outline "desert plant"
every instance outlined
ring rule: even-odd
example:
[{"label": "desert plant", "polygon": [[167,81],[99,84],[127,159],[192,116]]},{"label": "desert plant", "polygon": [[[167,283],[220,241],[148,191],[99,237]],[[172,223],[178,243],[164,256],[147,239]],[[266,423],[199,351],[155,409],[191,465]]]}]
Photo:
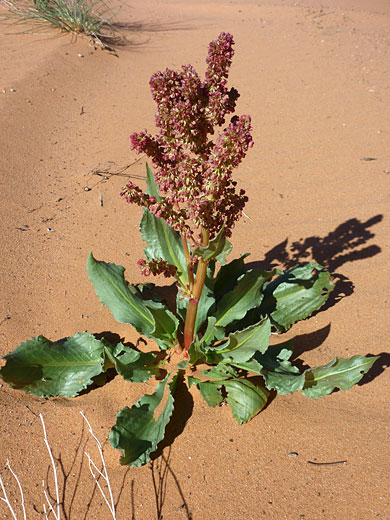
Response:
[{"label": "desert plant", "polygon": [[121,343],[114,345],[85,332],[54,342],[40,336],[26,341],[5,357],[7,363],[0,371],[1,377],[11,386],[39,396],[75,396],[92,384],[96,376],[113,367],[127,382],[143,382],[154,376],[159,380],[155,393],[143,396],[134,406],[121,409],[110,433],[111,446],[122,450],[121,464],[139,466],[146,463],[164,437],[166,427],[174,411],[177,379],[186,375],[189,386],[195,385],[210,406],[215,407],[225,402],[230,405],[235,419],[241,424],[250,420],[265,406],[271,392],[287,394],[300,390],[310,399],[326,395],[337,389],[347,390],[360,380],[377,358],[358,356],[347,359],[336,358],[326,365],[301,371],[291,361],[293,346],[291,341],[269,346],[270,334],[284,332],[299,320],[305,319],[324,304],[333,288],[329,273],[317,263],[306,263],[285,271],[249,268],[245,265],[246,253],[227,263],[226,258],[232,247],[228,239],[247,202],[244,190],[238,188],[232,174],[252,145],[251,120],[247,115],[232,117],[229,124],[215,136],[215,130],[224,125],[226,115],[234,113],[238,92],[233,88],[227,89],[226,85],[233,54],[233,37],[222,32],[216,41],[210,42],[205,81],[201,80],[191,65],[183,66],[180,71],[167,70],[153,75],[150,82],[153,97],[158,107],[156,122],[159,132],[155,137],[145,131],[131,135],[132,146],[138,152],[146,153],[152,159],[155,175],[147,165],[146,192],[130,181],[121,191],[125,199],[144,208],[140,228],[142,239],[146,242],[145,255],[138,263],[144,275],[161,274],[175,279],[177,288],[176,309],[169,309],[152,284],[129,285],[124,278],[124,267],[95,259],[91,252],[87,264],[88,276],[100,301],[108,307],[118,322],[130,323],[142,335],[155,341],[167,359],[158,361],[156,355]]},{"label": "desert plant", "polygon": [[29,25],[30,29],[24,32],[40,32],[50,27],[76,35],[84,35],[103,48],[111,44],[114,40],[113,33],[114,29],[110,21],[113,16],[113,11],[104,0],[0,0],[0,6],[3,10],[2,17],[9,20],[14,20],[15,24]]}]

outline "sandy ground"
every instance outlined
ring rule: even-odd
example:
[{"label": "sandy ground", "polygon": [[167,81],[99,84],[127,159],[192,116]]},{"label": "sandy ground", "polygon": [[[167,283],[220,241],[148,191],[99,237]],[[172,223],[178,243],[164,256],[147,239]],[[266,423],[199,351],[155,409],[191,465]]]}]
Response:
[{"label": "sandy ground", "polygon": [[[90,47],[87,41],[53,35],[9,35],[6,26],[0,26],[0,201],[1,235],[0,355],[5,355],[22,341],[40,333],[54,340],[84,329],[93,333],[110,331],[131,342],[138,338],[129,326],[117,323],[99,303],[86,276],[85,261],[91,249],[96,257],[124,265],[131,282],[141,282],[136,263],[144,248],[138,232],[139,208],[127,206],[118,194],[126,178],[112,175],[106,180],[89,172],[107,166],[113,170],[135,162],[136,156],[129,148],[129,133],[147,128],[153,130],[155,108],[147,85],[152,72],[191,63],[203,74],[207,45],[222,31],[232,32],[237,45],[229,83],[241,92],[236,113],[252,114],[255,145],[236,174],[250,196],[246,217],[237,226],[233,237],[234,253],[251,252],[251,260],[284,267],[311,258],[328,266],[337,276],[337,296],[326,310],[292,328],[303,359],[308,365],[324,364],[337,355],[374,354],[381,356],[369,376],[347,393],[339,392],[317,401],[298,395],[277,397],[269,407],[247,425],[237,426],[228,407],[209,409],[195,391],[180,396],[175,430],[183,430],[155,464],[140,469],[119,467],[119,454],[105,441],[118,410],[153,390],[153,383],[131,387],[118,377],[103,387],[72,400],[40,400],[0,385],[0,467],[13,503],[18,491],[4,465],[8,458],[23,484],[30,519],[42,517],[42,479],[47,477],[49,463],[38,416],[42,411],[54,455],[61,460],[62,518],[75,520],[112,518],[88,473],[84,449],[99,458],[78,411],[84,410],[100,440],[105,443],[105,456],[121,520],[219,519],[358,520],[389,519],[389,376],[389,283],[390,83],[390,3],[386,0],[211,1],[207,0],[135,1],[121,11],[119,20],[133,24],[126,34],[132,45],[119,49],[117,57]],[[139,160],[125,172],[136,177],[144,175],[145,159]],[[4,504],[0,503],[0,519],[11,519]],[[314,465],[307,462],[345,462],[332,465]]]}]

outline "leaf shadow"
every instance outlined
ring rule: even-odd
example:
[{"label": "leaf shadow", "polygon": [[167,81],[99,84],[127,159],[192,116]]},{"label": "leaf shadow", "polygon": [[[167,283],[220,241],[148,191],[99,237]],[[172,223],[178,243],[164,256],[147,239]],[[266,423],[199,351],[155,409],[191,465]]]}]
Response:
[{"label": "leaf shadow", "polygon": [[151,454],[151,459],[154,460],[161,456],[164,449],[173,444],[174,441],[183,431],[187,422],[192,414],[194,403],[192,396],[184,380],[184,376],[182,372],[179,373],[175,393],[175,405],[173,413],[165,431],[165,436],[158,446],[156,451]]},{"label": "leaf shadow", "polygon": [[[390,367],[390,352],[383,352],[377,355],[379,357],[374,363],[370,370],[365,374],[358,384],[360,386],[364,386],[372,381],[384,372],[386,368]],[[371,357],[376,355],[371,353],[366,356]]]},{"label": "leaf shadow", "polygon": [[376,236],[370,228],[383,220],[383,214],[378,214],[365,221],[354,218],[349,219],[339,225],[324,237],[312,236],[294,241],[290,244],[288,238],[270,249],[264,256],[264,260],[247,263],[247,268],[258,268],[270,270],[276,267],[284,269],[290,269],[299,263],[313,261],[327,268],[332,276],[335,286],[326,303],[320,310],[323,311],[334,306],[340,300],[351,295],[354,291],[353,282],[341,272],[336,272],[344,263],[370,258],[380,253],[382,248],[375,244],[365,245]]}]

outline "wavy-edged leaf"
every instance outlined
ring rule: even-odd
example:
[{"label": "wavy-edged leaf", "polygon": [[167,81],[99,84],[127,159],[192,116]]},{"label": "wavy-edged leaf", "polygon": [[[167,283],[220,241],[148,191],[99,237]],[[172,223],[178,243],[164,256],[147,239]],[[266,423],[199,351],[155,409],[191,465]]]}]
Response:
[{"label": "wavy-edged leaf", "polygon": [[140,295],[135,287],[127,284],[124,277],[124,267],[115,264],[96,260],[90,252],[87,263],[87,270],[88,276],[95,289],[96,294],[101,302],[108,307],[117,321],[125,323],[129,323],[140,333],[149,337],[155,328],[155,321],[151,312],[145,305]]},{"label": "wavy-edged leaf", "polygon": [[372,366],[379,357],[366,357],[357,355],[350,358],[336,358],[326,365],[314,368],[307,369],[304,374],[305,378],[304,388],[302,393],[309,398],[316,398],[330,394],[334,389],[347,390],[360,381],[363,376]]},{"label": "wavy-edged leaf", "polygon": [[[109,439],[112,447],[123,451],[119,461],[123,465],[130,465],[138,467],[147,463],[150,461],[150,455],[156,450],[159,443],[163,440],[165,433],[165,429],[171,417],[174,407],[174,395],[178,374],[175,375],[169,384],[168,381],[169,373],[165,379],[158,384],[155,392],[150,395],[145,395],[134,404],[131,408],[125,407],[117,414],[116,423],[112,428],[110,432]],[[168,383],[168,395],[164,408],[159,416],[155,418],[155,412],[158,406],[162,403],[164,396],[167,383]]]},{"label": "wavy-edged leaf", "polygon": [[[187,266],[182,241],[180,235],[166,224],[164,220],[156,217],[149,211],[145,209],[140,225],[142,240],[148,244],[144,249],[145,256],[149,260],[161,258],[169,264],[176,266],[178,270],[177,275],[183,285],[188,285],[188,279]],[[146,177],[148,187],[147,193],[154,196],[159,200],[158,188],[155,182],[154,176],[147,164],[146,169],[147,172]]]},{"label": "wavy-edged leaf", "polygon": [[227,342],[226,342],[211,351],[225,359],[229,358],[234,362],[244,362],[252,358],[257,351],[263,353],[266,351],[269,345],[269,340],[271,332],[271,324],[269,319],[265,318],[260,322],[241,331],[239,331],[229,334]]},{"label": "wavy-edged leaf", "polygon": [[90,252],[87,264],[87,271],[89,278],[93,285],[96,293],[101,302],[108,307],[117,321],[130,324],[140,333],[149,338],[154,338],[161,348],[165,349],[174,345],[176,341],[176,333],[179,321],[166,307],[163,303],[150,300],[143,300],[141,291],[137,288],[128,284],[125,279],[124,274],[125,270],[121,265],[96,260]]},{"label": "wavy-edged leaf", "polygon": [[300,373],[299,369],[293,365],[289,360],[292,354],[292,350],[283,347],[283,345],[271,346],[264,354],[256,354],[255,359],[262,367],[260,372],[264,379],[267,388],[276,390],[279,394],[284,395],[298,391],[303,388],[305,381],[305,377],[304,373]]},{"label": "wavy-edged leaf", "polygon": [[315,263],[309,263],[307,264],[298,266],[286,272],[270,282],[264,289],[264,298],[260,307],[259,311],[262,315],[266,314],[270,315],[277,329],[284,331],[288,329],[296,322],[307,318],[315,311],[319,309],[325,303],[334,287],[329,274],[323,267]]},{"label": "wavy-edged leaf", "polygon": [[93,335],[86,332],[82,332],[66,338],[53,342],[42,336],[35,337],[22,343],[12,352],[4,357],[6,364],[0,371],[0,377],[13,388],[20,389],[27,393],[42,397],[58,396],[73,397],[93,383],[92,378],[104,372],[104,342],[96,339]]},{"label": "wavy-edged leaf", "polygon": [[[241,319],[251,309],[260,305],[263,297],[261,292],[261,288],[265,281],[272,277],[273,271],[269,272],[262,270],[253,270],[246,273],[240,277],[234,289],[223,296],[217,305],[214,315],[216,319],[215,327],[225,326],[233,321]],[[207,335],[204,339],[207,344],[210,341]]]},{"label": "wavy-edged leaf", "polygon": [[[202,381],[193,377],[189,377],[189,386],[195,383],[205,401],[212,407],[222,404],[223,402],[227,402],[232,408],[233,417],[241,424],[246,423],[258,413],[266,404],[269,394],[268,390],[262,387],[255,385],[247,379],[234,377],[233,378]],[[236,372],[228,369],[232,367],[225,367],[229,376]],[[221,377],[224,369],[223,366],[221,366]],[[209,371],[205,371],[206,376]]]},{"label": "wavy-edged leaf", "polygon": [[146,353],[140,352],[130,347],[126,346],[119,342],[116,346],[105,345],[105,353],[120,375],[127,381],[136,383],[148,381],[152,375],[159,375],[159,368],[154,363],[156,359],[156,355],[152,353]]},{"label": "wavy-edged leaf", "polygon": [[240,378],[238,379],[232,379],[223,382],[227,394],[227,401],[232,409],[233,416],[237,421],[240,424],[246,423],[261,411],[267,403],[269,393],[266,388],[254,385],[250,380]]},{"label": "wavy-edged leaf", "polygon": [[225,233],[224,226],[223,226],[215,237],[209,242],[208,246],[198,246],[193,249],[192,254],[195,256],[201,257],[205,260],[208,261],[212,259],[215,259],[222,264],[226,263],[225,262],[225,258],[230,252],[232,248],[232,244],[227,240]]}]

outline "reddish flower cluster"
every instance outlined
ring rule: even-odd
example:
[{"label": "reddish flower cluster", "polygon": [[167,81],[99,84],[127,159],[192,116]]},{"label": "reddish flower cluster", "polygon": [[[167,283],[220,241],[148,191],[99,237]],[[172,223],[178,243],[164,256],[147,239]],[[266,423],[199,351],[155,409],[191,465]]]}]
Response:
[{"label": "reddish flower cluster", "polygon": [[231,235],[232,228],[241,215],[247,199],[244,190],[236,191],[236,183],[232,178],[232,170],[240,164],[249,147],[253,145],[250,116],[232,117],[230,124],[213,140],[209,137],[214,134],[214,127],[224,125],[226,115],[234,112],[236,101],[240,94],[234,89],[227,90],[226,83],[234,52],[232,35],[222,32],[209,46],[206,75],[203,83],[191,65],[183,66],[180,71],[167,70],[153,75],[150,81],[152,96],[157,105],[156,124],[160,132],[154,136],[145,131],[131,135],[132,148],[149,156],[155,168],[155,177],[163,198],[159,201],[142,192],[140,188],[131,183],[124,187],[121,194],[131,203],[135,203],[146,208],[186,238],[197,241],[196,230],[207,229],[211,239],[217,234],[223,225],[227,236]]},{"label": "reddish flower cluster", "polygon": [[156,275],[162,274],[166,277],[171,277],[176,275],[177,268],[173,265],[169,264],[165,261],[160,258],[158,259],[153,259],[148,262],[144,259],[140,259],[137,263],[140,268],[143,275],[148,276],[151,274]]}]

